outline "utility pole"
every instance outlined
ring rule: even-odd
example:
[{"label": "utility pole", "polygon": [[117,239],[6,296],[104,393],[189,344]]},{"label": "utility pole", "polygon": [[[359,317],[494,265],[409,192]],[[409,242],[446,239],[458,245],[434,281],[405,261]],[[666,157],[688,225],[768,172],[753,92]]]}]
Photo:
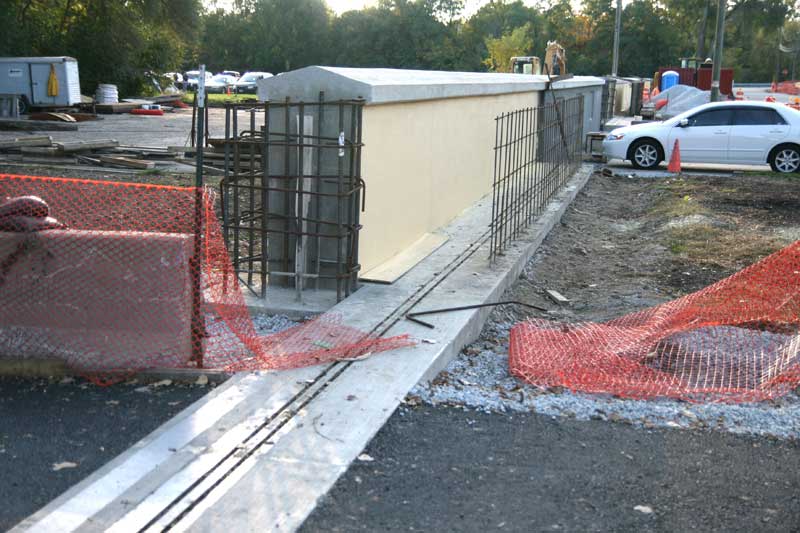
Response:
[{"label": "utility pole", "polygon": [[727,4],[727,0],[718,0],[717,19],[715,41],[715,47],[713,59],[713,68],[710,101],[715,102],[720,100],[720,80],[722,61],[724,34],[724,27]]},{"label": "utility pole", "polygon": [[698,39],[695,57],[697,57],[701,62],[705,57],[705,44],[708,15],[710,8],[711,0],[706,0],[703,13],[702,19],[698,33]]},{"label": "utility pole", "polygon": [[616,5],[615,27],[613,49],[612,72],[612,77],[618,77],[619,52],[619,45],[621,25],[622,4],[622,0],[617,0]]}]

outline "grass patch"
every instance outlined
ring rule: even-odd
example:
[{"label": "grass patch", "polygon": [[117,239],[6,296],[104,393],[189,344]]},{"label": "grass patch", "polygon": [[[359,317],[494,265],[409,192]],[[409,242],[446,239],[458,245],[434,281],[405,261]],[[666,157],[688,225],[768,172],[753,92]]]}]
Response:
[{"label": "grass patch", "polygon": [[666,191],[656,201],[650,212],[654,216],[669,218],[682,218],[694,215],[706,215],[710,212],[703,207],[697,197],[693,195],[685,188],[672,191]]},{"label": "grass patch", "polygon": [[[256,102],[257,98],[255,94],[234,94],[230,95],[224,94],[207,94],[207,104],[211,107],[222,106],[226,103],[240,103],[249,101]],[[194,100],[194,93],[184,93],[182,98],[183,102],[189,105],[192,105]]]},{"label": "grass patch", "polygon": [[697,264],[711,264],[732,270],[738,270],[759,260],[785,246],[783,242],[779,239],[762,235],[749,231],[744,231],[740,228],[735,231],[717,227],[707,224],[698,224],[669,230],[666,237],[667,245],[671,252]]}]

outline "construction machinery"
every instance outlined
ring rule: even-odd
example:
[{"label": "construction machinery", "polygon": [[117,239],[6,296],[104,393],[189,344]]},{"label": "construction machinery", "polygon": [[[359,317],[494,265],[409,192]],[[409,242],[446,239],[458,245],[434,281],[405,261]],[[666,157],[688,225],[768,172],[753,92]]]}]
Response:
[{"label": "construction machinery", "polygon": [[511,58],[511,67],[510,72],[518,74],[523,74],[536,75],[541,74],[541,62],[539,57],[535,56],[516,56]]}]

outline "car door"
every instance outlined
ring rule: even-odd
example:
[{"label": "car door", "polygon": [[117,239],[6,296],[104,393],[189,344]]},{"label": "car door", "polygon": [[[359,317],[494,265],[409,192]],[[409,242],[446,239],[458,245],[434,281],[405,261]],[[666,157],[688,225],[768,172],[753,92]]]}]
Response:
[{"label": "car door", "polygon": [[729,107],[707,109],[690,116],[685,126],[677,125],[673,127],[670,133],[669,144],[670,151],[674,145],[675,139],[679,141],[681,160],[687,162],[710,163],[728,163],[728,144],[731,127],[733,112]]},{"label": "car door", "polygon": [[765,106],[742,106],[734,109],[734,114],[729,141],[729,159],[731,163],[754,164],[762,164],[766,163],[769,150],[790,134],[790,127],[788,123],[775,109]]}]

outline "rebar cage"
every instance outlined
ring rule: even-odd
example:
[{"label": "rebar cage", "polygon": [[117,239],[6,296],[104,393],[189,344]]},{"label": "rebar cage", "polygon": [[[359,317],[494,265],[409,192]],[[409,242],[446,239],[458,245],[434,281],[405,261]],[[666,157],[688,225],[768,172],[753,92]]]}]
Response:
[{"label": "rebar cage", "polygon": [[300,300],[305,289],[336,289],[337,302],[355,290],[359,271],[358,242],[364,186],[361,174],[362,128],[363,100],[355,100],[326,102],[321,92],[318,102],[267,102],[263,104],[227,104],[225,110],[225,137],[211,149],[224,158],[224,175],[221,183],[223,234],[239,279],[255,294],[265,298],[268,286],[294,287]]},{"label": "rebar cage", "polygon": [[496,136],[494,151],[494,169],[492,215],[490,226],[490,260],[501,254],[541,212],[553,194],[561,188],[575,171],[580,163],[582,155],[583,107],[583,96],[576,96],[568,99],[558,99],[554,102],[537,107],[525,108],[502,114],[495,118]]}]

